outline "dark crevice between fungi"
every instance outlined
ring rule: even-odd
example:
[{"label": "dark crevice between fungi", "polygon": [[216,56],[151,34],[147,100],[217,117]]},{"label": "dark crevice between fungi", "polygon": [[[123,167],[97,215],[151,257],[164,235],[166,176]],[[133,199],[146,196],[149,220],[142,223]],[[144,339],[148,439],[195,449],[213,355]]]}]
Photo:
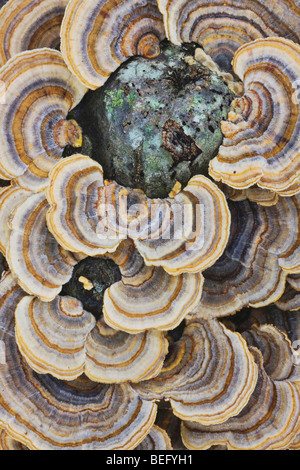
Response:
[{"label": "dark crevice between fungi", "polygon": [[199,174],[208,175],[208,165],[210,160],[215,157],[223,139],[220,122],[226,118],[234,96],[220,76],[192,60],[197,45],[190,44],[179,47],[164,41],[161,45],[161,54],[156,58],[151,60],[140,57],[131,58],[123,64],[113,73],[104,86],[94,91],[89,91],[78,106],[70,113],[69,118],[76,120],[83,130],[83,146],[79,149],[66,148],[64,156],[77,152],[88,155],[97,161],[102,165],[105,179],[112,179],[125,187],[142,189],[149,198],[166,198],[177,180],[184,187],[192,176]]},{"label": "dark crevice between fungi", "polygon": [[98,321],[102,314],[104,292],[111,285],[121,280],[121,274],[118,266],[111,259],[105,258],[96,258],[88,257],[78,263],[74,268],[70,281],[62,287],[61,295],[69,295],[81,301],[85,310],[93,314]]}]

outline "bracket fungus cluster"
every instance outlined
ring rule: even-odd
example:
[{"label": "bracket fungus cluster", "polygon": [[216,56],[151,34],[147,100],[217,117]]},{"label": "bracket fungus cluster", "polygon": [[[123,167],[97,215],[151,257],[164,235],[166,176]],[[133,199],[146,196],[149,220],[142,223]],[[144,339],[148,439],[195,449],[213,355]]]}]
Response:
[{"label": "bracket fungus cluster", "polygon": [[[194,0],[10,0],[0,3],[0,245],[1,267],[0,290],[0,450],[125,450],[220,449],[255,450],[300,449],[300,150],[299,143],[300,117],[300,10],[298,1]],[[119,181],[112,163],[109,176],[107,154],[104,160],[91,135],[99,124],[95,122],[88,136],[79,119],[87,113],[79,108],[93,101],[97,89],[108,90],[108,79],[118,68],[129,87],[118,90],[109,89],[112,120],[125,96],[128,110],[134,101],[144,104],[123,63],[142,57],[145,62],[164,56],[169,56],[164,66],[164,79],[170,80],[182,107],[185,91],[182,80],[188,80],[195,106],[181,112],[200,127],[203,121],[213,137],[215,133],[214,117],[205,112],[203,87],[222,81],[227,98],[235,95],[225,121],[220,118],[223,141],[201,174],[191,171],[186,179],[177,178],[177,171],[185,172],[185,158],[193,165],[188,155],[168,162],[172,191],[150,195],[135,175],[136,187]],[[156,133],[146,129],[153,141],[161,129],[175,155],[181,155],[182,148],[202,154],[201,145],[195,147],[185,121],[166,126],[159,101],[154,97],[141,112],[153,112],[158,123]],[[141,142],[135,154],[138,171],[129,165],[126,171],[145,178],[156,166],[141,158],[143,139],[130,122],[131,141]],[[185,48],[183,58],[186,64],[200,64],[200,69],[184,68],[196,76],[179,75],[173,55],[176,48]],[[94,301],[88,304],[70,286],[77,283]],[[101,276],[110,265],[114,274],[101,284]],[[128,131],[129,122],[124,122],[118,138]],[[155,70],[146,83],[153,89]],[[192,115],[191,110],[204,110],[204,115]],[[214,92],[220,95],[223,89],[216,85]]]},{"label": "bracket fungus cluster", "polygon": [[288,198],[281,198],[275,206],[264,206],[247,200],[229,203],[231,214],[231,228],[229,240],[223,254],[212,267],[204,272],[204,282],[202,298],[195,311],[199,313],[200,317],[214,316],[219,317],[233,314],[244,307],[250,306],[259,307],[270,304],[276,301],[283,295],[287,279],[299,271],[300,252],[299,239],[299,195]]},{"label": "bracket fungus cluster", "polygon": [[159,55],[160,50],[159,43],[165,36],[162,17],[158,10],[156,0],[123,0],[116,2],[112,0],[90,0],[86,1],[80,0],[71,0],[67,6],[62,25],[61,36],[61,48],[66,63],[72,71],[84,85],[91,89],[95,89],[103,85],[111,73],[115,71],[123,61],[135,55],[141,55],[150,59]]}]

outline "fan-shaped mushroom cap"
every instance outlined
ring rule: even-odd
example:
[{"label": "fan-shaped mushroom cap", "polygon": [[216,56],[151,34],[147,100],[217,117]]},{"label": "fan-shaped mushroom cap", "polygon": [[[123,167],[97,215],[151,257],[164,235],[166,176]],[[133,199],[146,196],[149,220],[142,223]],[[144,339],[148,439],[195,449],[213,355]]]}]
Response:
[{"label": "fan-shaped mushroom cap", "polygon": [[160,371],[163,365],[163,362],[168,350],[168,343],[163,334],[156,330],[147,331],[133,335],[118,331],[111,328],[101,319],[89,334],[86,343],[86,351],[87,357],[86,361],[85,374],[92,380],[96,382],[109,383],[132,382],[137,382],[155,377]]},{"label": "fan-shaped mushroom cap", "polygon": [[23,52],[18,54],[8,61],[0,70],[0,79],[3,83],[5,88],[5,103],[0,114],[0,124],[2,131],[0,137],[1,154],[0,159],[0,177],[6,179],[17,179],[19,185],[37,191],[46,186],[48,173],[54,164],[61,158],[64,146],[69,143],[74,146],[81,146],[81,130],[75,122],[65,120],[68,113],[82,98],[87,91],[70,72],[64,62],[60,52],[45,48],[37,50]]},{"label": "fan-shaped mushroom cap", "polygon": [[300,337],[300,317],[298,312],[288,311],[283,311],[278,308],[275,304],[271,304],[270,306],[262,308],[256,309],[251,309],[250,315],[248,319],[247,324],[244,328],[245,330],[250,328],[253,325],[272,325],[287,335],[290,340],[295,350],[299,344],[298,342]]},{"label": "fan-shaped mushroom cap", "polygon": [[144,450],[149,450],[147,451],[156,450],[173,450],[170,439],[167,433],[156,425],[154,425],[151,429],[149,433],[145,438],[135,449],[139,451]]},{"label": "fan-shaped mushroom cap", "polygon": [[299,196],[294,196],[290,198],[281,198],[276,205],[269,207],[264,207],[246,200],[239,202],[229,202],[231,213],[231,231],[229,241],[222,257],[210,268],[203,273],[205,279],[201,301],[194,311],[201,317],[212,316],[223,316],[231,314],[246,306],[260,307],[276,301],[280,298],[284,291],[287,273],[299,270]]},{"label": "fan-shaped mushroom cap", "polygon": [[196,421],[206,425],[224,422],[241,411],[246,405],[255,387],[257,376],[257,367],[245,341],[239,333],[232,332],[216,320],[196,320],[188,323],[180,340],[176,342],[159,375],[152,380],[134,385],[134,389],[142,396],[149,399],[159,399],[164,398],[170,400],[174,413],[182,419]]},{"label": "fan-shaped mushroom cap", "polygon": [[1,222],[0,229],[0,251],[5,255],[8,244],[11,231],[9,225],[10,218],[14,210],[32,194],[32,192],[28,190],[19,187],[18,185],[12,184],[12,185],[4,187],[0,189],[0,218]]},{"label": "fan-shaped mushroom cap", "polygon": [[[16,307],[19,302],[26,294],[18,284],[16,277],[9,271],[3,272],[0,282],[0,315],[4,312],[10,312],[13,316]],[[6,358],[1,355],[1,366],[6,362]],[[1,318],[0,318],[0,324],[2,328]],[[1,353],[3,352],[1,347]],[[2,342],[1,346],[4,344]]]},{"label": "fan-shaped mushroom cap", "polygon": [[[300,308],[300,294],[299,290],[294,289],[287,281],[286,286],[283,294],[276,302],[276,306],[280,309],[284,311],[292,311],[299,310]],[[289,275],[287,279],[288,281],[289,279]]]},{"label": "fan-shaped mushroom cap", "polygon": [[81,302],[69,296],[63,297],[57,296],[52,302],[42,302],[37,297],[26,296],[19,303],[15,312],[16,328],[16,339],[20,352],[32,369],[41,374],[50,374],[58,379],[67,380],[73,380],[84,373],[94,382],[111,383],[134,382],[152,378],[158,374],[161,368],[168,349],[168,343],[163,334],[156,330],[134,335],[116,331],[107,326],[102,319],[96,323],[92,314],[83,310]]},{"label": "fan-shaped mushroom cap", "polygon": [[27,447],[22,444],[9,436],[5,430],[0,430],[0,450],[28,450]]},{"label": "fan-shaped mushroom cap", "polygon": [[35,295],[45,301],[53,300],[61,290],[63,284],[65,284],[71,277],[74,265],[79,261],[81,255],[75,255],[63,249],[48,230],[46,222],[46,213],[49,207],[46,199],[44,193],[38,193],[32,195],[16,208],[10,222],[11,231],[7,253],[7,260],[10,268],[17,277],[19,283],[25,291],[32,295]]},{"label": "fan-shaped mushroom cap", "polygon": [[1,32],[0,51],[0,66],[4,65],[9,59],[18,53],[23,51],[47,47],[55,49],[59,47],[60,41],[60,28],[65,8],[69,0],[42,0],[38,2],[34,0],[9,0],[0,12],[0,28]]},{"label": "fan-shaped mushroom cap", "polygon": [[160,51],[159,43],[165,36],[162,17],[158,10],[156,0],[121,0],[117,2],[113,0],[71,0],[67,6],[61,29],[61,49],[67,64],[70,69],[86,87],[93,89],[102,86],[112,72],[118,68],[120,64],[130,57],[136,55],[142,55],[148,58],[153,58],[159,55]]},{"label": "fan-shaped mushroom cap", "polygon": [[256,39],[271,36],[277,36],[286,37],[296,42],[300,40],[300,28],[299,23],[300,9],[294,0],[263,0],[253,0],[249,2],[245,0],[230,0],[225,2],[221,0],[158,0],[159,9],[163,14],[166,33],[169,40],[173,43],[179,45],[185,42],[195,42],[201,44],[206,52],[218,63],[220,67],[229,70],[234,53],[241,46]]},{"label": "fan-shaped mushroom cap", "polygon": [[110,256],[119,267],[122,275],[122,280],[112,285],[105,291],[104,298],[103,312],[106,323],[116,330],[120,329],[129,333],[136,333],[148,329],[166,330],[175,328],[183,319],[199,302],[201,297],[203,280],[201,273],[184,273],[177,276],[171,276],[160,267],[146,266],[142,257],[134,247],[131,240],[124,241],[115,253]]},{"label": "fan-shaped mushroom cap", "polygon": [[299,177],[300,173],[300,146],[299,142],[300,120],[300,99],[298,91],[300,76],[300,46],[288,40],[281,38],[268,38],[263,40],[258,40],[243,46],[236,52],[233,62],[234,70],[243,81],[245,92],[244,97],[234,100],[233,105],[236,111],[230,114],[227,122],[223,122],[222,128],[225,138],[217,156],[210,163],[209,173],[215,180],[220,180],[237,189],[243,189],[256,184],[260,187],[279,192],[293,188],[294,194],[300,191]]},{"label": "fan-shaped mushroom cap", "polygon": [[257,359],[259,373],[255,389],[250,398],[248,403],[238,415],[230,418],[226,422],[210,426],[205,426],[195,422],[184,422],[182,426],[182,436],[184,444],[190,449],[207,449],[213,445],[225,444],[229,449],[242,450],[274,450],[286,448],[294,439],[299,431],[300,401],[299,386],[293,382],[272,380],[264,370],[261,353],[256,349],[250,349]]},{"label": "fan-shaped mushroom cap", "polygon": [[171,200],[171,211],[174,216],[170,221],[168,229],[172,235],[163,232],[159,237],[146,240],[136,239],[135,243],[138,250],[145,259],[146,264],[161,266],[170,274],[177,275],[186,272],[193,273],[203,271],[213,264],[222,255],[229,237],[230,225],[230,215],[225,196],[214,183],[204,176],[200,175],[191,178],[187,186]]},{"label": "fan-shaped mushroom cap", "polygon": [[86,355],[85,346],[86,339],[96,322],[93,316],[89,313],[84,311],[81,302],[71,297],[57,297],[51,302],[42,302],[37,297],[26,296],[19,303],[15,312],[15,322],[16,341],[22,355],[33,370],[39,373],[49,373],[58,379],[73,380],[84,372]]},{"label": "fan-shaped mushroom cap", "polygon": [[149,432],[154,422],[156,414],[156,405],[139,397],[128,384],[114,385],[95,384],[83,376],[74,381],[68,382],[56,379],[49,374],[38,374],[31,369],[22,358],[15,341],[14,328],[14,311],[23,294],[21,288],[17,285],[9,290],[1,281],[0,288],[1,299],[0,318],[0,340],[4,347],[6,362],[0,366],[0,426],[6,430],[10,436],[32,449],[120,449],[128,449],[135,448]]},{"label": "fan-shaped mushroom cap", "polygon": [[100,255],[116,249],[123,237],[119,237],[115,234],[99,234],[98,227],[100,220],[96,210],[99,199],[99,191],[103,184],[103,173],[101,165],[86,156],[79,154],[74,155],[61,160],[51,171],[49,175],[49,185],[47,189],[47,197],[51,207],[47,214],[47,221],[49,229],[62,247],[73,252],[81,252],[91,256]]}]

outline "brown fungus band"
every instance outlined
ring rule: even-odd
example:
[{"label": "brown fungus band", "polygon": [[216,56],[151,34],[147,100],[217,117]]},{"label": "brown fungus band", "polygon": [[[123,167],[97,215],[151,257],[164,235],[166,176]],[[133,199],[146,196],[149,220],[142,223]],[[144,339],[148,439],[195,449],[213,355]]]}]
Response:
[{"label": "brown fungus band", "polygon": [[20,52],[35,49],[47,47],[55,49],[58,49],[60,45],[60,27],[68,0],[41,0],[37,2],[36,0],[9,0],[6,4],[0,11],[0,66],[4,65],[9,59]]},{"label": "brown fungus band", "polygon": [[250,0],[230,0],[226,1],[220,0],[158,0],[158,5],[164,17],[165,28],[168,39],[175,44],[179,45],[183,43],[194,42],[200,44],[219,66],[227,71],[231,71],[231,61],[237,49],[244,44],[263,37],[278,36],[290,39],[297,43],[300,39],[300,8],[294,0]]},{"label": "brown fungus band", "polygon": [[299,142],[300,120],[299,85],[300,81],[300,46],[288,40],[281,38],[268,38],[254,41],[241,47],[235,54],[233,61],[234,70],[244,83],[244,96],[233,101],[233,110],[228,117],[228,121],[223,122],[222,128],[225,138],[217,156],[210,163],[209,173],[216,181],[220,180],[236,189],[244,189],[256,184],[262,188],[271,190],[283,195],[292,195],[299,192],[299,182],[300,172],[299,157],[300,151]]}]

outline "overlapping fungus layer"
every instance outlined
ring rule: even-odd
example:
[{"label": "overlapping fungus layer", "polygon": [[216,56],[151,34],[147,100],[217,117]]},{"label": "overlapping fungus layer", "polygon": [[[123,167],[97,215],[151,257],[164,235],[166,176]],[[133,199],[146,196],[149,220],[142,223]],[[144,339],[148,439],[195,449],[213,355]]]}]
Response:
[{"label": "overlapping fungus layer", "polygon": [[149,198],[140,190],[124,188],[116,183],[104,182],[101,166],[88,157],[79,154],[63,160],[55,166],[51,172],[47,196],[50,206],[47,218],[49,229],[63,247],[72,251],[79,251],[91,255],[114,251],[122,239],[129,237],[135,241],[136,247],[145,260],[145,263],[154,266],[162,266],[169,274],[176,275],[183,273],[198,273],[211,265],[223,254],[229,234],[230,215],[225,197],[218,187],[207,178],[201,175],[193,177],[185,188],[171,197],[162,200]]},{"label": "overlapping fungus layer", "polygon": [[161,368],[168,349],[168,343],[163,334],[156,330],[148,331],[135,335],[119,332],[111,328],[101,319],[96,323],[95,319],[92,314],[83,310],[81,302],[69,296],[57,297],[51,302],[43,302],[36,298],[26,295],[18,304],[15,311],[16,331],[16,341],[20,352],[32,369],[41,374],[50,374],[58,379],[67,380],[73,380],[84,373],[94,382],[109,383],[134,382],[148,379],[158,374]]},{"label": "overlapping fungus layer", "polygon": [[169,275],[162,267],[146,266],[142,257],[134,247],[133,243],[128,240],[122,243],[116,253],[110,256],[120,268],[122,279],[108,288],[104,295],[104,305],[103,312],[106,323],[116,330],[120,329],[130,333],[134,333],[153,328],[161,330],[173,329],[180,324],[184,317],[196,307],[200,300],[202,292],[203,278],[201,273],[183,273],[176,276]]},{"label": "overlapping fungus layer", "polygon": [[46,222],[46,213],[49,207],[47,201],[43,192],[30,195],[30,196],[16,208],[10,220],[10,228],[9,241],[6,253],[9,266],[12,271],[18,279],[19,284],[24,290],[30,294],[35,295],[45,301],[53,300],[59,293],[62,287],[71,277],[74,265],[84,256],[80,254],[72,253],[65,250],[57,243],[55,239],[49,231]]},{"label": "overlapping fungus layer", "polygon": [[207,425],[224,422],[241,411],[248,401],[255,387],[257,376],[257,367],[244,339],[237,333],[231,332],[216,320],[196,320],[188,322],[181,339],[175,343],[158,377],[133,386],[140,395],[149,399],[166,399],[170,401],[174,413],[182,419],[195,421]]},{"label": "overlapping fungus layer", "polygon": [[299,144],[300,116],[299,95],[298,90],[300,71],[300,46],[288,40],[281,38],[265,38],[242,46],[235,54],[233,61],[234,72],[242,79],[244,86],[244,96],[235,100],[233,104],[233,110],[228,117],[228,121],[223,123],[222,128],[225,138],[217,156],[210,163],[210,174],[215,180],[220,180],[237,189],[243,189],[256,184],[260,187],[271,190],[283,195],[291,195],[299,192],[299,178],[300,174],[299,159],[300,148]]},{"label": "overlapping fungus layer", "polygon": [[[286,344],[287,348],[276,342],[272,344],[275,337],[280,334],[272,327],[265,327],[262,331],[256,330],[253,334],[247,335],[248,341],[255,343],[256,347],[248,346],[256,360],[258,368],[258,378],[255,389],[247,404],[240,413],[223,423],[207,427],[195,422],[184,422],[182,426],[182,435],[184,443],[189,449],[206,449],[214,445],[226,445],[228,449],[239,450],[274,450],[287,448],[295,439],[295,446],[299,430],[299,407],[300,403],[299,386],[299,370],[293,375],[293,366],[291,360],[291,353],[286,356],[287,350],[291,348]],[[282,354],[288,361],[290,368],[285,369],[286,365],[281,362]],[[276,358],[269,357],[270,347]],[[262,351],[257,349],[257,345]]]}]

